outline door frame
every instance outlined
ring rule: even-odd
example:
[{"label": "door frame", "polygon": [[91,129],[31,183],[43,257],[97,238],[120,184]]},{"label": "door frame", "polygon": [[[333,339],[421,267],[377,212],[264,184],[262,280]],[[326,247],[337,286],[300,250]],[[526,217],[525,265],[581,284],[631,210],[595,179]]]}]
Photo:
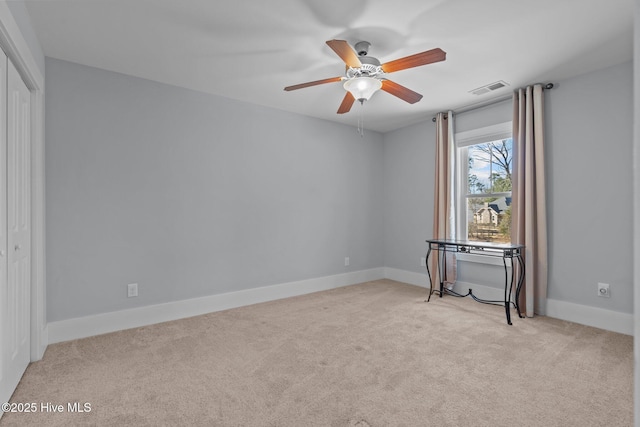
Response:
[{"label": "door frame", "polygon": [[48,342],[48,330],[46,318],[45,244],[45,175],[44,106],[45,79],[36,62],[30,48],[6,2],[0,2],[0,46],[14,65],[30,91],[31,104],[31,284],[30,361],[40,360],[45,352]]}]

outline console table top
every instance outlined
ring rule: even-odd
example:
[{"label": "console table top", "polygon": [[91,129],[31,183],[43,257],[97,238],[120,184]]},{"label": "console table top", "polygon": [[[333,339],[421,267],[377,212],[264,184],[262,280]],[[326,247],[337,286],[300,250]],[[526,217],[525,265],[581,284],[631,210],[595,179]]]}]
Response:
[{"label": "console table top", "polygon": [[504,243],[486,242],[474,241],[451,239],[427,239],[426,242],[432,244],[447,246],[465,247],[472,249],[483,249],[506,250],[523,249],[525,246],[521,244],[513,243]]}]

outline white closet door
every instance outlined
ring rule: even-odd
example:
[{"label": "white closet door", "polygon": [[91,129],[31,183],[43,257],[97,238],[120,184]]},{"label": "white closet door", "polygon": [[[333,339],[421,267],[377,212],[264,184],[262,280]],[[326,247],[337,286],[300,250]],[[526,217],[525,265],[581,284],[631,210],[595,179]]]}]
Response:
[{"label": "white closet door", "polygon": [[9,326],[9,296],[7,278],[7,247],[8,243],[7,234],[7,200],[6,191],[7,185],[6,180],[7,176],[6,169],[6,145],[7,128],[6,124],[7,76],[7,56],[0,50],[0,403],[6,402],[13,391],[16,384],[15,375],[10,372],[7,360],[10,355],[11,339],[11,334]]},{"label": "white closet door", "polygon": [[2,379],[2,402],[6,393],[12,393],[30,361],[30,179],[30,93],[11,61],[6,61],[7,103],[1,102],[6,105],[6,114],[0,114],[6,121],[2,135],[6,135],[1,152],[5,153],[0,164],[0,176],[4,177],[0,186],[0,192],[6,191],[5,202],[0,210],[5,219],[4,226],[0,221],[0,228],[6,236],[6,246],[0,247],[0,252],[5,251],[6,266],[3,275],[6,285],[6,304],[2,310],[3,328],[2,347],[4,351],[3,369],[6,377]]}]

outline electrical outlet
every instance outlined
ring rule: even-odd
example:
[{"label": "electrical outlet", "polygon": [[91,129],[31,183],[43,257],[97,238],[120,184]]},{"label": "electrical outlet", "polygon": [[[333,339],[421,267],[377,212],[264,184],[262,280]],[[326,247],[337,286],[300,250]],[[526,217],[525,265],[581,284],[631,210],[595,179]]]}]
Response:
[{"label": "electrical outlet", "polygon": [[351,265],[350,264],[350,259],[349,257],[345,257],[344,261],[344,265],[347,266]]},{"label": "electrical outlet", "polygon": [[426,259],[425,257],[421,257],[420,262],[420,266],[422,267],[426,267]]},{"label": "electrical outlet", "polygon": [[610,293],[610,285],[606,283],[598,283],[597,286],[598,292],[598,296],[603,297],[609,298],[611,296]]},{"label": "electrical outlet", "polygon": [[127,296],[130,297],[137,297],[138,295],[138,285],[137,283],[127,284]]}]

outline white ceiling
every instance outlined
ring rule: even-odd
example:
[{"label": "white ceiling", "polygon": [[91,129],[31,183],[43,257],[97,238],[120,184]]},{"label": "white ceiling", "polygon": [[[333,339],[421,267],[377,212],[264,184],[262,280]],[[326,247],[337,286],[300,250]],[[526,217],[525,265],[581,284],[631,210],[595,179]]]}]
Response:
[{"label": "white ceiling", "polygon": [[[356,126],[361,112],[367,129],[385,132],[428,119],[438,111],[458,108],[509,95],[514,88],[537,82],[552,82],[632,59],[633,0],[234,0],[27,0],[27,7],[46,56],[61,59],[266,106]],[[362,107],[356,103],[349,114],[339,115],[335,113],[345,93],[341,83],[331,83],[288,92],[283,91],[284,86],[344,75],[344,63],[324,42],[331,39],[343,39],[352,44],[363,39],[372,43],[369,54],[384,62],[438,47],[447,52],[447,61],[401,71],[386,76],[392,80],[424,95],[421,101],[412,105],[384,92],[377,93]],[[507,82],[511,86],[480,96],[468,92],[499,80]]]}]

